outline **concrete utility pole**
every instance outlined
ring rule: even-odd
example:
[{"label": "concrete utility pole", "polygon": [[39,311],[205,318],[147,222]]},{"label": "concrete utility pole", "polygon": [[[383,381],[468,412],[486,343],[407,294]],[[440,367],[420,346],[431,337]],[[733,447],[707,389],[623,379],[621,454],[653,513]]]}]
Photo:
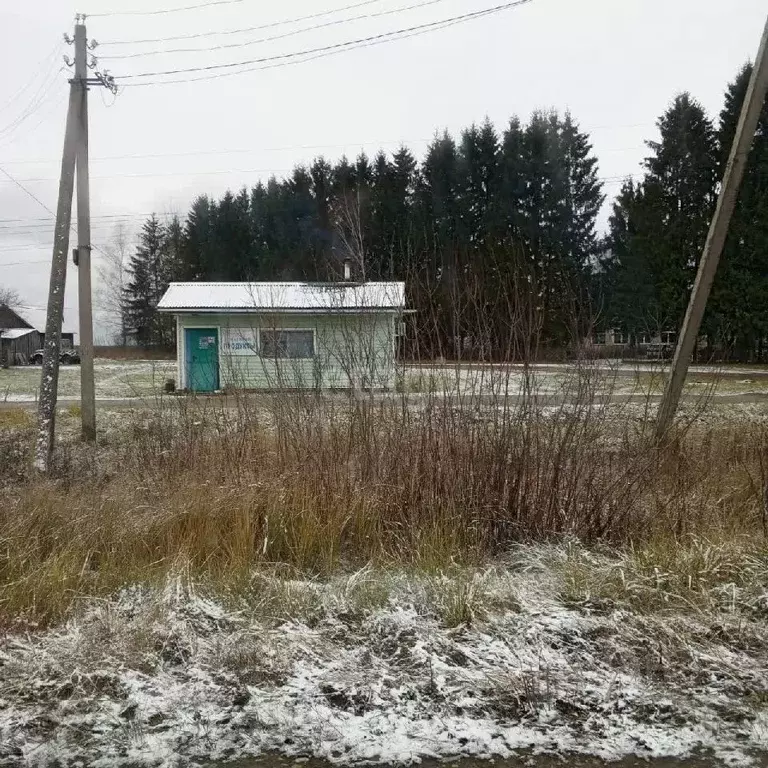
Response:
[{"label": "concrete utility pole", "polygon": [[78,116],[78,133],[76,171],[77,185],[78,281],[79,328],[81,379],[81,428],[83,441],[92,441],[96,440],[96,413],[94,371],[93,329],[91,275],[91,242],[89,182],[88,130],[87,38],[85,26],[81,23],[76,25],[74,35],[75,57],[75,80],[81,91],[80,110]]},{"label": "concrete utility pole", "polygon": [[53,449],[61,335],[67,264],[69,253],[69,236],[71,224],[71,211],[74,183],[77,137],[82,91],[73,80],[70,85],[69,105],[67,115],[56,216],[45,335],[38,415],[38,431],[35,454],[35,467],[42,472],[48,472]]},{"label": "concrete utility pole", "polygon": [[738,123],[716,207],[710,227],[673,360],[671,369],[657,417],[656,434],[657,439],[663,438],[673,419],[678,406],[690,361],[726,237],[741,183],[768,87],[768,24],[767,20]]},{"label": "concrete utility pole", "polygon": [[114,80],[107,72],[95,72],[92,78],[88,77],[88,45],[83,15],[77,15],[74,39],[66,38],[75,48],[75,75],[71,81],[56,218],[39,404],[38,431],[35,454],[35,467],[44,472],[49,469],[54,443],[60,348],[75,171],[77,166],[79,296],[81,359],[81,387],[82,436],[86,441],[95,439],[95,401],[93,367],[93,336],[91,290],[91,258],[88,156],[88,124],[87,91],[89,85],[100,85],[116,92]]}]

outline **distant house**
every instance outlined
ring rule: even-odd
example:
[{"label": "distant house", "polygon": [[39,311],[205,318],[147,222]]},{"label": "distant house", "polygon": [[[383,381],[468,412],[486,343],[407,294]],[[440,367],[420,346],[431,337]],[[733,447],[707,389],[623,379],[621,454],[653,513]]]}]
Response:
[{"label": "distant house", "polygon": [[172,283],[158,305],[158,310],[176,315],[178,376],[180,388],[196,391],[212,391],[225,388],[270,389],[317,388],[387,388],[394,385],[396,337],[404,309],[404,282],[334,283],[276,282],[272,283]]},{"label": "distant house", "polygon": [[[47,313],[45,309],[33,307],[23,307],[23,317],[40,333],[41,347],[45,337],[45,332]],[[72,312],[65,308],[61,338],[61,343],[62,349],[67,349],[75,346],[76,338],[76,333],[71,330],[76,323],[76,319],[72,316]]]},{"label": "distant house", "polygon": [[[7,365],[25,365],[29,363],[34,353],[42,347],[45,339],[45,320],[43,312],[42,325],[34,324],[34,320],[40,320],[40,316],[30,318],[33,322],[27,320],[34,311],[25,311],[26,318],[8,306],[0,305],[0,363]],[[62,332],[62,349],[74,347],[74,332]]]},{"label": "distant house", "polygon": [[28,364],[31,357],[40,345],[40,334],[35,328],[16,312],[6,305],[0,305],[0,363],[7,365]]}]

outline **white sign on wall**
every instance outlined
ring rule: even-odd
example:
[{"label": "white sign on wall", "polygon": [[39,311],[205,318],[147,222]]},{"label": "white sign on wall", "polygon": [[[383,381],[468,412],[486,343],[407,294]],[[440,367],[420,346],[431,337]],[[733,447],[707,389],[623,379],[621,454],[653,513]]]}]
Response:
[{"label": "white sign on wall", "polygon": [[258,354],[258,329],[254,328],[224,328],[222,331],[222,351],[226,354],[233,356],[252,356]]}]

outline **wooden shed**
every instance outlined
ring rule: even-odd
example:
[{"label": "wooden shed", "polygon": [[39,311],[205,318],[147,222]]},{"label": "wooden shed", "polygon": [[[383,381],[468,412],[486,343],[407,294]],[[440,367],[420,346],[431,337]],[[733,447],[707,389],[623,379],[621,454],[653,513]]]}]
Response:
[{"label": "wooden shed", "polygon": [[29,364],[33,354],[41,347],[41,341],[39,332],[32,328],[15,328],[0,331],[0,361],[7,365],[25,365]]},{"label": "wooden shed", "polygon": [[30,357],[38,347],[40,342],[40,335],[34,327],[9,306],[0,304],[0,364],[9,365],[28,364]]},{"label": "wooden shed", "polygon": [[[0,305],[0,364],[7,365],[25,365],[29,364],[35,352],[43,347],[45,336],[45,311],[39,311],[32,308],[26,308],[23,316],[11,308],[5,305]],[[61,335],[61,343],[62,349],[68,349],[74,347],[74,333],[70,331],[64,331]]]}]

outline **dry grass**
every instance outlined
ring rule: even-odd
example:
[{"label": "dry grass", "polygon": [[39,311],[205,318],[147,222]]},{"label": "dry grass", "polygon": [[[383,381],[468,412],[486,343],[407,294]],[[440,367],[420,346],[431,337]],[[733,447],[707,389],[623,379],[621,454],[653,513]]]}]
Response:
[{"label": "dry grass", "polygon": [[671,536],[665,537],[657,536],[650,541],[626,548],[618,554],[600,555],[578,547],[560,552],[552,565],[563,577],[562,599],[568,605],[607,609],[624,606],[641,613],[668,612],[745,612],[752,615],[767,615],[766,588],[768,584],[768,556],[763,538],[736,536],[732,538],[712,539],[689,536],[680,541]]},{"label": "dry grass", "polygon": [[[232,591],[251,590],[254,569],[283,564],[299,574],[326,577],[340,567],[396,564],[440,575],[447,568],[481,564],[507,551],[516,542],[574,537],[582,542],[626,547],[638,589],[621,587],[621,569],[595,569],[578,559],[569,564],[569,600],[619,591],[654,608],[663,593],[686,595],[703,579],[727,581],[740,566],[708,561],[696,541],[731,541],[738,556],[752,557],[764,539],[764,490],[768,482],[768,435],[764,428],[684,428],[662,449],[647,440],[645,426],[604,410],[594,392],[606,390],[593,371],[585,370],[561,404],[542,410],[535,392],[490,397],[429,395],[410,401],[406,393],[386,399],[283,395],[265,399],[257,411],[252,400],[242,399],[231,409],[179,400],[177,410],[161,409],[131,426],[120,440],[95,452],[72,447],[59,451],[57,478],[31,478],[8,488],[0,512],[0,614],[7,623],[20,616],[37,621],[59,620],[82,596],[103,595],[131,583],[161,583],[179,567]],[[486,597],[470,576],[451,580],[451,592],[434,599],[449,624],[472,622]]]},{"label": "dry grass", "polygon": [[32,426],[32,416],[25,408],[12,408],[0,410],[0,429],[24,429]]},{"label": "dry grass", "polygon": [[171,360],[175,358],[175,354],[174,350],[170,350],[153,348],[147,348],[128,346],[96,346],[94,349],[95,356],[98,358],[114,360]]}]

